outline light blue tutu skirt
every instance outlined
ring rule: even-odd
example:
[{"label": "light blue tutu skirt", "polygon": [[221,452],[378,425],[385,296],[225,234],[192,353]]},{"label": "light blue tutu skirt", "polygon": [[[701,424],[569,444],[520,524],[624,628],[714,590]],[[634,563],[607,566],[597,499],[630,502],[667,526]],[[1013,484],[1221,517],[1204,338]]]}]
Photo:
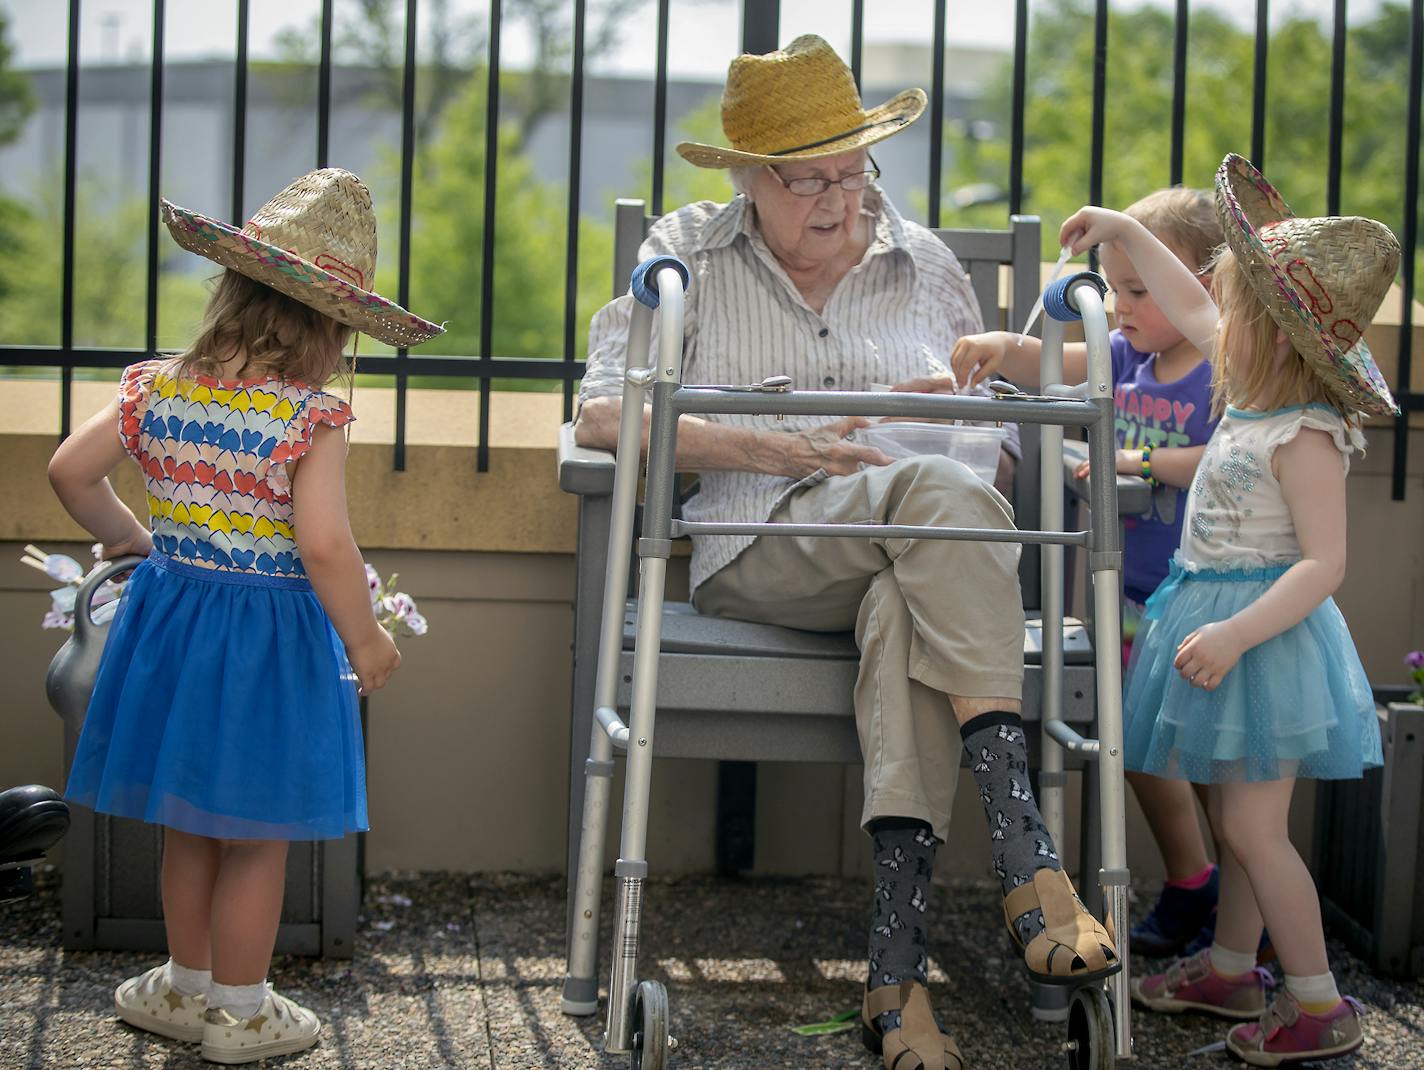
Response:
[{"label": "light blue tutu skirt", "polygon": [[132,572],[113,619],[64,797],[103,813],[139,819],[195,834],[219,838],[309,840],[333,838],[367,828],[364,755],[356,686],[343,646],[308,581],[211,570],[181,563],[156,553]]},{"label": "light blue tutu skirt", "polygon": [[1124,695],[1125,766],[1129,769],[1201,783],[1272,780],[1287,777],[1318,779],[1359,778],[1365,768],[1382,765],[1381,743],[1371,690],[1346,624],[1333,599],[1328,598],[1299,624],[1246,652],[1213,692],[1190,685],[1173,665],[1179,645],[1196,628],[1226,619],[1258,599],[1288,567],[1187,571],[1175,560],[1169,575],[1151,599],[1134,649]]}]

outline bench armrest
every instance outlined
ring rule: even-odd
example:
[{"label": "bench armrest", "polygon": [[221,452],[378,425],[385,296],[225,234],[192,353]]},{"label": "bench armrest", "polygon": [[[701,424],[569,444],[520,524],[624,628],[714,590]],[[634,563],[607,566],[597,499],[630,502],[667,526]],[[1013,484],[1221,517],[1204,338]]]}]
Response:
[{"label": "bench armrest", "polygon": [[[1118,473],[1117,481],[1119,516],[1133,516],[1150,514],[1152,507],[1152,490],[1142,478]],[[1084,503],[1089,500],[1088,480],[1075,478],[1074,473],[1079,464],[1087,459],[1087,443],[1065,440],[1063,446],[1064,482],[1069,491]]]},{"label": "bench armrest", "polygon": [[560,487],[563,491],[583,496],[608,495],[612,493],[615,463],[614,454],[610,451],[581,446],[576,443],[573,424],[569,422],[560,425],[557,442],[557,458]]}]

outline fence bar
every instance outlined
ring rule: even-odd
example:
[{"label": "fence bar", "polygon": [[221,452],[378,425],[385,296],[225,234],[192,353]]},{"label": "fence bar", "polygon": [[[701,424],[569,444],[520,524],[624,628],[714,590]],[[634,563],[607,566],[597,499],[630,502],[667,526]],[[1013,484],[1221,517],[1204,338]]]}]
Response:
[{"label": "fence bar", "polygon": [[568,182],[563,363],[564,380],[563,387],[562,420],[572,419],[578,287],[578,264],[580,216],[579,199],[581,184],[581,154],[583,110],[585,29],[586,0],[574,0],[573,47],[570,93],[570,134],[568,154],[569,177]]},{"label": "fence bar", "polygon": [[1342,153],[1344,112],[1347,29],[1346,24],[1347,0],[1334,0],[1334,28],[1332,47],[1327,166],[1327,214],[1334,216],[1340,214]]},{"label": "fence bar", "polygon": [[146,318],[145,348],[148,353],[155,353],[157,349],[158,286],[159,262],[158,232],[159,228],[159,202],[161,187],[161,151],[165,0],[154,0],[150,103],[148,256],[147,271]]},{"label": "fence bar", "polygon": [[244,206],[246,110],[248,91],[250,0],[237,0],[236,48],[234,78],[232,162],[232,209],[229,217],[233,224],[240,227],[245,219]]},{"label": "fence bar", "polygon": [[1395,421],[1391,492],[1392,500],[1403,501],[1405,494],[1410,411],[1416,407],[1424,410],[1424,396],[1412,392],[1413,301],[1416,285],[1415,267],[1417,250],[1420,151],[1421,93],[1424,77],[1424,0],[1412,0],[1411,10],[1407,118],[1406,122],[1405,193],[1403,233],[1402,308],[1399,342],[1397,394],[1400,412]]},{"label": "fence bar", "polygon": [[[1091,147],[1089,204],[1102,205],[1105,137],[1105,106],[1108,39],[1108,0],[1097,0],[1094,28],[1093,98],[1091,124]],[[1096,247],[1089,250],[1089,268],[1094,271],[1098,270],[1098,255]]]},{"label": "fence bar", "polygon": [[940,225],[940,214],[942,193],[941,186],[944,97],[944,56],[946,44],[946,0],[936,0],[934,7],[932,71],[932,94],[930,104],[929,218],[929,227],[937,229]]},{"label": "fence bar", "polygon": [[[78,100],[79,78],[80,0],[69,0],[68,53],[66,74],[64,192],[62,251],[61,350],[71,351],[74,339],[74,262],[76,211]],[[61,369],[60,404],[60,438],[66,438],[70,431],[72,420],[72,368],[66,365]]]},{"label": "fence bar", "polygon": [[317,168],[324,168],[328,165],[329,155],[333,36],[333,12],[334,0],[322,0],[318,78],[318,109]]},{"label": "fence bar", "polygon": [[1171,151],[1169,184],[1174,186],[1182,184],[1184,168],[1184,140],[1189,24],[1189,0],[1177,0],[1174,26],[1173,91],[1171,118]]},{"label": "fence bar", "polygon": [[1269,24],[1268,13],[1268,0],[1256,0],[1256,19],[1253,76],[1252,131],[1252,164],[1264,172],[1264,151],[1265,147],[1267,70]]},{"label": "fence bar", "polygon": [[663,213],[664,162],[668,72],[667,67],[669,20],[669,0],[658,0],[654,98],[651,205],[653,217],[660,217]]},{"label": "fence bar", "polygon": [[777,50],[778,45],[780,14],[780,0],[744,0],[742,7],[742,50],[747,53],[764,54]]},{"label": "fence bar", "polygon": [[[399,214],[398,303],[404,308],[410,308],[410,278],[413,178],[415,147],[415,108],[417,61],[417,14],[418,0],[406,0],[405,47],[402,94],[402,129],[401,188]],[[393,465],[395,471],[404,471],[406,466],[405,453],[408,379],[406,369],[407,348],[402,346],[395,351],[395,417]]]},{"label": "fence bar", "polygon": [[1029,29],[1028,10],[1028,0],[1017,0],[1015,18],[1015,33],[1012,82],[1010,184],[1009,211],[1011,215],[1021,214],[1023,197],[1024,143],[1027,42]]},{"label": "fence bar", "polygon": [[[417,352],[405,358],[405,373],[410,376],[423,375],[450,377],[499,377],[558,380],[564,376],[564,363],[555,356],[522,358],[510,357],[462,357],[421,355]],[[53,346],[0,345],[0,364],[38,366],[60,368],[121,368],[152,355],[141,348],[73,347],[68,350]],[[397,358],[392,355],[361,356],[360,363],[363,373],[395,375]],[[575,361],[572,367],[575,377],[583,376],[586,362]]]},{"label": "fence bar", "polygon": [[851,52],[851,68],[856,85],[859,90],[862,84],[864,4],[864,0],[853,0],[852,7]]},{"label": "fence bar", "polygon": [[[480,357],[487,358],[492,351],[494,270],[494,257],[496,238],[496,202],[502,0],[490,0],[490,32],[484,173],[484,205],[481,292],[481,328]],[[489,471],[489,427],[491,380],[487,374],[479,377],[477,472]]]}]

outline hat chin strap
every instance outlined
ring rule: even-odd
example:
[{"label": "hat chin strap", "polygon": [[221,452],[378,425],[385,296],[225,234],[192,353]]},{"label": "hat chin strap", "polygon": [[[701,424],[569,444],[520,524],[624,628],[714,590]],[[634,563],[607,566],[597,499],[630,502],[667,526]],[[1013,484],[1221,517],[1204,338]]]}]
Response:
[{"label": "hat chin strap", "polygon": [[881,120],[863,125],[818,141],[771,152],[764,155],[776,157],[825,146],[854,136],[865,131],[874,129],[882,126],[894,125],[898,128],[907,124],[903,117],[897,116],[892,118]]}]

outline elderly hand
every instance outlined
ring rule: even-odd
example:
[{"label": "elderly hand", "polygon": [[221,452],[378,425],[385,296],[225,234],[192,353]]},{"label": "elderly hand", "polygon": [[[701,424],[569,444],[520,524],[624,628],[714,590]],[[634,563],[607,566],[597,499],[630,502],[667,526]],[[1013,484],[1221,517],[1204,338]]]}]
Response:
[{"label": "elderly hand", "polygon": [[800,432],[774,435],[784,453],[778,460],[774,473],[800,479],[822,469],[830,475],[847,475],[858,471],[862,464],[882,466],[892,463],[893,459],[877,448],[847,441],[846,436],[855,430],[870,425],[870,419],[856,416],[843,418]]},{"label": "elderly hand", "polygon": [[914,378],[895,384],[890,388],[894,392],[935,393],[944,393],[951,394],[958,393],[958,381],[951,375],[944,376],[929,376]]},{"label": "elderly hand", "polygon": [[1244,652],[1244,647],[1229,620],[1208,624],[1196,629],[1183,640],[1173,663],[1182,676],[1193,686],[1211,691],[1216,689]]}]

